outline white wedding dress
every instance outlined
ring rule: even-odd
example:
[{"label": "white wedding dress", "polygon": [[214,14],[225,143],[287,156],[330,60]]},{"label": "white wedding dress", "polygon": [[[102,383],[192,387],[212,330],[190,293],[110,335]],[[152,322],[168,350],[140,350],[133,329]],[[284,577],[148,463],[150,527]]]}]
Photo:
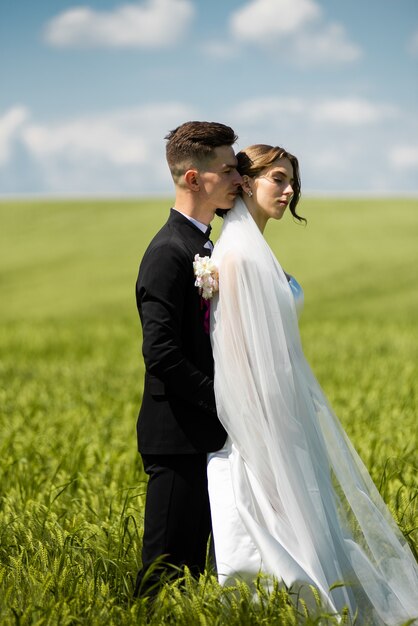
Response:
[{"label": "white wedding dress", "polygon": [[[347,605],[352,615],[359,613],[358,623],[397,625],[418,615],[418,566],[409,548],[360,459],[331,409],[303,354],[298,330],[297,311],[303,300],[301,289],[293,278],[289,281],[241,199],[226,217],[212,258],[219,271],[219,293],[213,298],[211,308],[211,336],[215,366],[215,393],[219,417],[229,435],[224,448],[208,456],[208,478],[218,579],[224,584],[238,578],[252,582],[260,571],[274,576],[296,590],[311,584],[318,589],[328,610],[339,611]],[[338,582],[345,583],[330,590]]]}]

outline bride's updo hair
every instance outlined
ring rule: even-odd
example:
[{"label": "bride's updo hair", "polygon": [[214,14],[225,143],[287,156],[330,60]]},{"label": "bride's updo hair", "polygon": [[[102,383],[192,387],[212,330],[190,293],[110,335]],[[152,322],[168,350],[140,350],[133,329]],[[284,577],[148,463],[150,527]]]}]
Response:
[{"label": "bride's updo hair", "polygon": [[299,167],[298,161],[296,157],[281,147],[262,144],[256,144],[248,147],[241,151],[236,155],[238,162],[237,169],[241,176],[246,176],[254,178],[260,175],[263,171],[274,163],[277,159],[286,158],[291,162],[293,169],[293,175],[294,181],[292,186],[294,194],[289,205],[290,211],[296,220],[306,223],[306,219],[297,214],[296,207],[299,201],[301,193],[301,185]]}]

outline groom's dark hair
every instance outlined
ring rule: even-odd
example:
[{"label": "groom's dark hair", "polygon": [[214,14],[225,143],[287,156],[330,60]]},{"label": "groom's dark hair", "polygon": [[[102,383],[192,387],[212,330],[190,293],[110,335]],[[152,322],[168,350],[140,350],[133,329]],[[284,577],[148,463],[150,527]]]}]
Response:
[{"label": "groom's dark hair", "polygon": [[189,168],[202,166],[212,158],[214,149],[220,146],[230,146],[234,144],[238,138],[232,128],[223,124],[215,122],[197,121],[190,121],[181,125],[168,133],[165,138],[167,140],[166,149],[166,157],[173,178],[176,183],[180,182],[180,178]]}]

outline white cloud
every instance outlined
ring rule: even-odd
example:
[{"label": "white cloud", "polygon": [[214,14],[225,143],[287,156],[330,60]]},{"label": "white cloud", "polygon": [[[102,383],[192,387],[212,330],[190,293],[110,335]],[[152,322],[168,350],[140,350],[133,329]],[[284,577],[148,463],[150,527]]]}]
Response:
[{"label": "white cloud", "polygon": [[295,118],[312,121],[316,123],[331,124],[342,127],[351,126],[361,126],[379,122],[397,114],[396,109],[390,105],[372,102],[361,98],[350,98],[310,100],[294,97],[266,97],[264,98],[256,98],[241,102],[234,111],[234,119],[242,123],[252,123],[269,119],[271,124],[279,119],[289,122]]},{"label": "white cloud", "polygon": [[319,18],[321,11],[318,5],[312,0],[251,0],[248,4],[234,13],[231,18],[231,32],[239,40],[255,42],[266,39],[271,40],[285,34],[295,33],[308,22]]},{"label": "white cloud", "polygon": [[265,120],[270,118],[271,122],[281,116],[297,116],[305,113],[307,108],[305,101],[301,98],[287,97],[259,97],[240,102],[240,104],[233,109],[233,119],[239,123],[246,124],[261,120]]},{"label": "white cloud", "polygon": [[350,160],[350,156],[348,153],[347,146],[345,146],[343,151],[337,147],[331,148],[330,147],[317,149],[310,152],[305,160],[305,168],[308,167],[310,171],[320,175],[321,172],[332,173],[340,173],[344,174],[348,171]]},{"label": "white cloud", "polygon": [[[189,119],[204,119],[202,112],[183,102],[158,102],[143,106],[109,111],[52,122],[34,118],[24,107],[13,107],[0,118],[0,154],[7,155],[0,164],[0,188],[3,193],[34,192],[61,194],[124,194],[171,193],[172,183],[165,160],[165,136],[170,129]],[[223,110],[223,121],[232,125],[239,134],[239,148],[256,142],[277,143],[284,146],[300,158],[304,189],[341,191],[350,188],[385,192],[392,189],[417,190],[418,151],[412,137],[416,131],[412,117],[405,110],[402,117],[404,132],[400,134],[399,115],[387,104],[359,98],[306,98],[289,96],[253,98]]]},{"label": "white cloud", "polygon": [[28,112],[25,107],[17,105],[13,107],[0,118],[0,166],[7,163],[11,155],[11,150],[13,142],[22,126],[28,117]]},{"label": "white cloud", "polygon": [[418,56],[418,29],[413,36],[411,38],[408,45],[408,49],[410,53],[414,56]]},{"label": "white cloud", "polygon": [[236,45],[235,42],[229,41],[225,41],[209,40],[211,41],[206,41],[201,44],[201,50],[206,54],[211,57],[215,59],[229,59],[238,57],[240,53],[239,46]]},{"label": "white cloud", "polygon": [[166,133],[171,125],[178,123],[178,119],[187,116],[188,110],[184,105],[168,104],[157,104],[78,118],[59,123],[27,126],[22,133],[23,140],[30,152],[40,158],[61,157],[68,161],[80,159],[95,159],[118,166],[133,165],[140,165],[148,159],[148,144],[151,139],[158,140],[154,133]]},{"label": "white cloud", "polygon": [[151,192],[162,188],[171,189],[170,177],[165,160],[165,146],[164,137],[168,131],[186,120],[196,118],[196,112],[187,105],[179,103],[156,103],[151,105],[75,118],[57,123],[28,123],[20,129],[20,139],[34,165],[43,177],[43,186],[51,192],[64,193],[126,193]]},{"label": "white cloud", "polygon": [[361,56],[362,52],[359,46],[349,40],[344,28],[341,24],[327,22],[320,5],[314,0],[250,0],[247,5],[239,9],[231,15],[230,28],[232,39],[239,44],[252,44],[276,53],[291,62],[308,66],[323,64],[331,64],[353,62]]},{"label": "white cloud", "polygon": [[184,35],[194,15],[194,7],[191,0],[146,0],[133,4],[127,4],[116,7],[113,11],[98,11],[82,6],[65,11],[52,19],[45,28],[45,39],[49,44],[59,47],[84,47],[155,48],[169,46],[179,41]]},{"label": "white cloud", "polygon": [[415,145],[399,145],[392,149],[389,155],[389,160],[391,164],[398,170],[409,169],[415,169],[418,178],[418,147]]},{"label": "white cloud", "polygon": [[349,41],[343,27],[339,24],[333,23],[334,24],[325,25],[317,31],[312,32],[308,31],[300,33],[295,39],[293,45],[293,50],[298,61],[308,65],[313,65],[325,63],[330,64],[334,64],[342,62],[351,62],[357,60],[361,55],[361,49],[356,45]]},{"label": "white cloud", "polygon": [[371,123],[375,123],[396,115],[396,111],[393,106],[382,104],[375,104],[366,100],[358,98],[342,98],[336,99],[325,100],[314,104],[310,112],[314,120],[321,122],[350,126],[363,126]]},{"label": "white cloud", "polygon": [[82,118],[55,125],[31,125],[23,131],[23,139],[30,152],[39,158],[63,157],[67,160],[88,159],[96,159],[116,165],[139,165],[147,158],[143,140],[134,134],[127,124],[118,122],[115,118],[104,116],[99,116],[92,119]]}]

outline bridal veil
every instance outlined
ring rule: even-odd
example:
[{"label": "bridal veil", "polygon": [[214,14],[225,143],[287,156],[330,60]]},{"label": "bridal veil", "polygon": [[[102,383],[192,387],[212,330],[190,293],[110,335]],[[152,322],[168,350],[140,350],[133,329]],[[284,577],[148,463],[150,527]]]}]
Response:
[{"label": "bridal veil", "polygon": [[[211,335],[215,365],[215,392],[219,418],[224,425],[233,443],[229,457],[235,504],[248,535],[260,554],[262,571],[282,579],[287,586],[309,583],[316,586],[331,610],[341,610],[345,605],[374,624],[399,624],[418,615],[418,567],[405,539],[395,523],[363,464],[331,409],[303,354],[294,302],[288,279],[240,198],[226,218],[212,258],[219,271],[219,294],[213,298],[211,309]],[[345,584],[329,590],[337,581]]]}]

